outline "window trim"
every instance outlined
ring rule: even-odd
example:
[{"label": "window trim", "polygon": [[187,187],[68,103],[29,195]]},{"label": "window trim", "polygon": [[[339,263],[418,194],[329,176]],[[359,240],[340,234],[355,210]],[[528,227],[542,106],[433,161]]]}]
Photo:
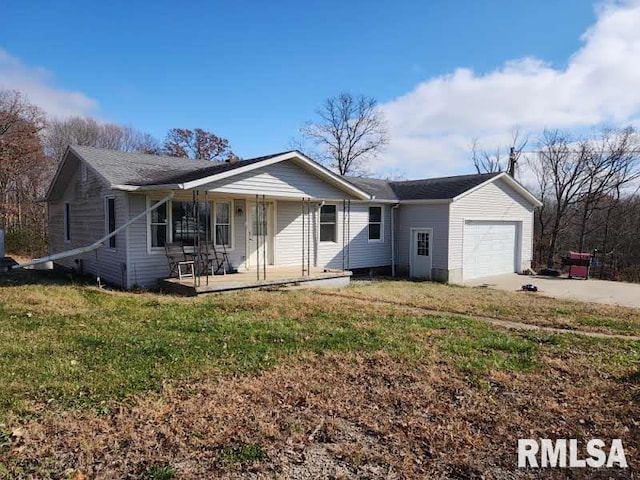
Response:
[{"label": "window trim", "polygon": [[[324,244],[337,243],[339,242],[338,233],[338,205],[333,203],[326,203],[318,208],[318,243]],[[333,224],[335,228],[334,240],[321,240],[321,228],[323,224]],[[333,206],[335,209],[335,222],[331,223],[327,222],[322,222],[321,218],[322,214],[322,208],[326,207],[329,206]]]},{"label": "window trim", "polygon": [[[384,243],[384,217],[385,213],[383,205],[369,205],[367,210],[368,216],[367,231],[368,243]],[[380,225],[380,239],[370,239],[370,227],[372,224],[376,225]],[[380,208],[380,222],[371,222],[371,208]]]},{"label": "window trim", "polygon": [[[108,195],[104,197],[104,212],[105,232],[105,236],[113,232],[110,231],[109,212],[109,202],[113,200],[114,224],[114,232],[116,228],[117,230],[116,201],[114,195]],[[118,246],[117,235],[107,240],[106,248],[110,250],[116,250]],[[113,246],[110,244],[113,239]]]},{"label": "window trim", "polygon": [[82,183],[83,182],[86,182],[88,179],[88,168],[86,163],[85,162],[81,162],[80,167],[81,174],[80,174]]},{"label": "window trim", "polygon": [[[230,210],[230,239],[231,245],[226,245],[226,251],[229,252],[233,251],[235,247],[235,236],[234,227],[235,203],[233,199],[223,199],[219,200],[209,200],[210,208],[215,219],[215,203],[225,203],[229,204]],[[172,214],[173,209],[172,205],[174,201],[179,202],[189,202],[189,200],[169,200],[165,203],[167,211],[166,224],[166,243],[173,243],[173,230],[172,225],[173,221]],[[151,221],[152,213],[148,212],[146,217],[147,229],[147,254],[164,254],[164,247],[152,247],[152,238]],[[146,209],[149,209],[160,197],[156,198],[152,195],[146,195]],[[214,219],[212,219],[210,237],[215,242],[214,231]],[[215,246],[222,248],[222,245]],[[163,225],[161,224],[153,224],[156,225]]]},{"label": "window trim", "polygon": [[[211,224],[212,232],[211,231],[212,237],[215,247],[225,248],[227,252],[234,250],[235,244],[234,225],[235,205],[233,199],[226,200],[225,198],[220,200],[215,200],[211,201],[213,216]],[[217,220],[217,204],[227,204],[229,208],[229,223],[224,225],[229,225],[229,244],[225,245],[217,244],[216,232],[218,223]]]},{"label": "window trim", "polygon": [[71,243],[71,230],[70,219],[71,215],[70,208],[70,202],[65,201],[63,204],[63,213],[64,243]]},{"label": "window trim", "polygon": [[[152,240],[152,225],[163,225],[160,223],[151,223],[152,216],[152,212],[148,212],[146,217],[147,229],[147,249],[148,253],[164,253],[164,246],[160,247],[154,247]],[[171,243],[172,232],[170,227],[171,225],[171,201],[167,201],[164,205],[166,205],[166,220],[165,224],[166,234],[166,242]],[[153,198],[150,196],[146,196],[146,208],[147,210],[158,200]]]}]

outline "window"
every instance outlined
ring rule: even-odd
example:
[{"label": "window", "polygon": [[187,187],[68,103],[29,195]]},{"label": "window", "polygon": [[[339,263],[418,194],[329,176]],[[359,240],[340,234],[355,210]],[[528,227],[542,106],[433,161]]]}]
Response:
[{"label": "window", "polygon": [[[113,233],[116,229],[115,208],[115,199],[112,197],[107,197],[105,204],[105,213],[106,233],[109,234]],[[108,244],[109,248],[116,248],[116,236],[108,238]]]},{"label": "window", "polygon": [[70,204],[66,202],[64,204],[64,238],[66,242],[70,242],[71,241],[70,214]]},{"label": "window", "polygon": [[[163,248],[167,242],[180,242],[184,245],[190,247],[195,245],[198,238],[202,242],[215,242],[219,246],[223,245],[228,249],[232,248],[233,238],[233,226],[232,209],[233,205],[231,201],[215,202],[171,201],[160,206],[148,215],[148,225],[149,247],[153,249]],[[148,199],[148,207],[153,204],[154,200]]]},{"label": "window", "polygon": [[369,214],[368,237],[369,241],[378,241],[382,240],[382,207],[378,206],[379,207],[369,207]]},{"label": "window", "polygon": [[195,245],[198,237],[203,242],[211,239],[210,230],[211,225],[210,212],[210,207],[208,203],[202,202],[195,203],[190,201],[172,201],[171,206],[172,242],[181,242],[185,245]]},{"label": "window", "polygon": [[167,242],[168,219],[167,214],[167,203],[164,203],[152,211],[150,215],[150,229],[151,247],[163,247]]},{"label": "window", "polygon": [[337,242],[337,237],[336,235],[337,231],[336,225],[337,221],[337,210],[336,205],[323,205],[320,210],[320,242]]},{"label": "window", "polygon": [[417,232],[417,252],[416,252],[418,256],[429,256],[429,233],[425,232]]},{"label": "window", "polygon": [[88,171],[87,166],[83,161],[81,164],[81,180],[84,182],[86,182],[88,177]]},{"label": "window", "polygon": [[226,202],[215,202],[215,221],[214,226],[215,240],[215,244],[219,246],[223,245],[229,247],[231,246],[231,204]]}]

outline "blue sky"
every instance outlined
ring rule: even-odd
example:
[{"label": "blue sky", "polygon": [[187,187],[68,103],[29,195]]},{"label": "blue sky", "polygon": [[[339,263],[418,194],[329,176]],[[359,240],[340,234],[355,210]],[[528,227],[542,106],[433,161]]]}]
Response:
[{"label": "blue sky", "polygon": [[[405,125],[431,107],[412,112],[406,103],[420,109],[420,101],[435,102],[419,92],[436,87],[439,80],[456,82],[455,72],[469,68],[472,80],[486,81],[495,72],[504,72],[515,59],[519,74],[548,69],[561,74],[569,70],[571,61],[586,43],[582,35],[602,18],[595,8],[603,5],[584,0],[501,1],[443,0],[403,2],[367,1],[179,2],[65,2],[4,0],[0,36],[0,87],[22,88],[53,115],[88,114],[107,120],[131,125],[160,137],[171,127],[203,127],[229,139],[236,153],[248,157],[286,149],[304,121],[313,118],[315,110],[325,98],[345,90],[376,97],[389,114],[391,134],[417,130],[402,146],[395,139],[375,167],[379,170],[401,170],[407,159],[403,174],[410,177],[448,169],[455,173],[470,169],[460,157],[445,158],[430,144],[420,162],[421,148],[409,148],[413,138],[436,142],[454,135],[460,139],[478,135],[495,143],[504,131],[467,128],[433,128],[443,123],[442,112],[425,124]],[[627,8],[635,2],[608,4],[611,9]],[[467,115],[479,118],[472,107]],[[465,115],[462,104],[455,115]]]}]

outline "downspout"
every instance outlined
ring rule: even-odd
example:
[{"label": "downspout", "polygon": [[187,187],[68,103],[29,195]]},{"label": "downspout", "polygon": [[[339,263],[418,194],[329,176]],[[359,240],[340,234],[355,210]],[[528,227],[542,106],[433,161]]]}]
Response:
[{"label": "downspout", "polygon": [[392,271],[392,277],[396,277],[396,259],[395,238],[396,233],[395,226],[395,211],[400,205],[399,203],[392,206],[391,211],[391,249]]},{"label": "downspout", "polygon": [[[325,204],[325,200],[320,201],[314,210],[313,227],[312,232],[314,248],[314,266],[318,268],[319,260],[319,225],[320,219],[321,209]],[[337,211],[336,213],[336,220],[337,222]],[[336,231],[338,227],[336,223]]]},{"label": "downspout", "polygon": [[15,265],[10,269],[18,269],[57,260],[90,252],[96,250],[101,247],[103,243],[123,230],[127,228],[133,223],[144,217],[149,213],[168,201],[175,195],[172,192],[138,215],[99,240],[87,246],[86,246],[36,259],[30,262]]}]

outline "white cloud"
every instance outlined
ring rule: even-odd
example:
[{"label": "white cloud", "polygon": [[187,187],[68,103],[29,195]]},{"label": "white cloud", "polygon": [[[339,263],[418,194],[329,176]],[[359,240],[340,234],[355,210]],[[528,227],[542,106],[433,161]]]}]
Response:
[{"label": "white cloud", "polygon": [[410,178],[472,171],[469,148],[473,139],[478,137],[486,148],[509,143],[512,128],[517,125],[524,132],[537,132],[545,128],[573,129],[606,124],[627,124],[640,117],[640,0],[606,3],[597,9],[597,22],[582,35],[583,46],[569,59],[566,69],[557,69],[540,59],[530,57],[508,61],[495,71],[480,76],[465,68],[458,69],[451,74],[430,79],[419,84],[410,92],[382,105],[389,124],[391,142],[386,152],[374,167],[381,170],[402,168]]},{"label": "white cloud", "polygon": [[57,117],[65,117],[75,115],[89,115],[97,108],[97,101],[80,92],[64,90],[58,87],[53,83],[51,73],[44,68],[27,66],[18,59],[12,56],[5,50],[0,47],[0,89],[19,90],[27,96],[30,102],[42,108],[47,114]]}]

